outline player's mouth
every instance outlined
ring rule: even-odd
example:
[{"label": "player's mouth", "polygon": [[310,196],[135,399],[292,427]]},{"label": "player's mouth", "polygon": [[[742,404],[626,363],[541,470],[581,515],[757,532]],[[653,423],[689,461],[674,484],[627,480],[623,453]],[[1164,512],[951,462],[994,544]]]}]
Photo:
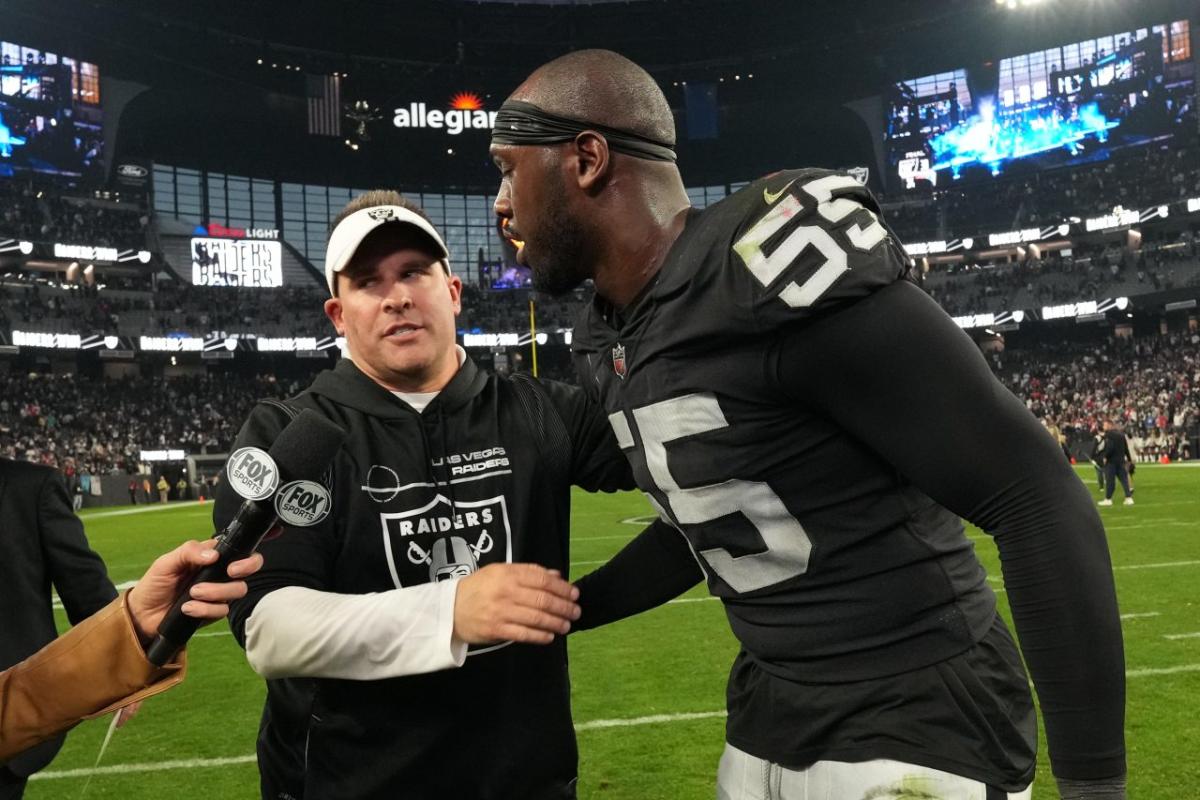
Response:
[{"label": "player's mouth", "polygon": [[422,328],[422,326],[409,322],[403,322],[390,325],[384,330],[383,338],[399,341],[404,341],[413,338]]},{"label": "player's mouth", "polygon": [[518,262],[522,262],[522,256],[525,243],[511,223],[510,219],[506,217],[502,222],[502,234],[516,249],[516,254]]}]

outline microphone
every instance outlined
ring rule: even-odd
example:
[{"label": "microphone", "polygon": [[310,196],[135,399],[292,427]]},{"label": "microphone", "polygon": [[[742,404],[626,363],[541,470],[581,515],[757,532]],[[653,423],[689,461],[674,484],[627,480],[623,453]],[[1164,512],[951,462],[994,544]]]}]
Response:
[{"label": "microphone", "polygon": [[250,556],[269,532],[280,522],[290,526],[316,525],[328,515],[331,503],[329,492],[317,480],[328,467],[347,434],[344,430],[311,409],[304,409],[279,434],[267,452],[255,447],[243,447],[234,452],[226,462],[225,471],[228,485],[245,500],[230,523],[218,534],[216,548],[218,559],[192,576],[179,594],[159,628],[158,634],[147,651],[147,659],[157,667],[167,663],[194,633],[202,621],[184,614],[180,608],[189,600],[191,587],[200,582],[229,582],[227,568],[230,563]]}]

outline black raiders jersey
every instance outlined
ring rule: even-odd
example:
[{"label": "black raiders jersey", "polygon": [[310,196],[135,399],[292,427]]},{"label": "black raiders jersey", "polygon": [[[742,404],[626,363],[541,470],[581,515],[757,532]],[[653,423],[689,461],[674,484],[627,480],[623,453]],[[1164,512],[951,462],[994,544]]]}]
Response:
[{"label": "black raiders jersey", "polygon": [[[711,593],[722,598],[730,623],[744,650],[766,672],[794,681],[829,683],[874,679],[937,663],[966,650],[983,637],[995,619],[995,598],[958,518],[913,486],[870,447],[821,414],[779,393],[765,364],[770,347],[782,337],[803,336],[806,323],[907,277],[908,259],[880,219],[878,207],[866,188],[845,174],[809,169],[780,172],[759,180],[705,210],[692,212],[659,272],[657,281],[634,306],[619,315],[599,297],[585,310],[575,330],[573,347],[582,384],[599,396],[641,486],[665,520],[682,532],[704,568]],[[880,407],[877,412],[903,424],[903,409]],[[799,384],[823,380],[815,374],[795,377]],[[846,358],[854,358],[855,342],[846,341]]]}]

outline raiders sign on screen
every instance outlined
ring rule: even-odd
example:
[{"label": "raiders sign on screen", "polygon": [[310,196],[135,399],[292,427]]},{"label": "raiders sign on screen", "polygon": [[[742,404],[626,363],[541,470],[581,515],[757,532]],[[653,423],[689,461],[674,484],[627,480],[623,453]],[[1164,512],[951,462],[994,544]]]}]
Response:
[{"label": "raiders sign on screen", "polygon": [[193,284],[200,286],[277,287],[282,286],[282,257],[281,244],[277,241],[245,240],[221,238],[192,238],[191,243]]}]

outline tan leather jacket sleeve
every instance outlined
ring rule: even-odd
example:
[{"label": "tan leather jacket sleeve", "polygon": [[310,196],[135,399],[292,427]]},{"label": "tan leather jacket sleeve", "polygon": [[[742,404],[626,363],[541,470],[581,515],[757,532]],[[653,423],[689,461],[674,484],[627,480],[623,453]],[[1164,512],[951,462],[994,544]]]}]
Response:
[{"label": "tan leather jacket sleeve", "polygon": [[131,703],[162,692],[182,681],[186,671],[186,657],[182,652],[170,663],[159,669],[147,661],[128,612],[125,593],[97,613],[83,621],[27,659],[0,673],[0,762],[86,719],[106,714]]}]

